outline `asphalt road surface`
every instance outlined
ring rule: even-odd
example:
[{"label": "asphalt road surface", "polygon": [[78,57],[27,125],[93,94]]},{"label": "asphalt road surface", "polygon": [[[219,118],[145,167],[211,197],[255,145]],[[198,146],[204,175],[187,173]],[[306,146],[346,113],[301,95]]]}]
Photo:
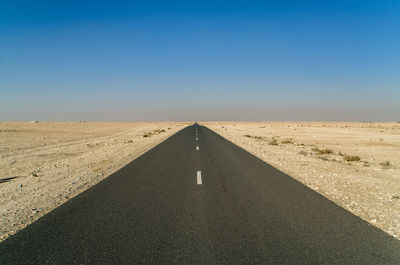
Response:
[{"label": "asphalt road surface", "polygon": [[184,129],[99,183],[66,203],[0,244],[0,264],[400,264],[400,242],[340,207],[283,173],[265,163],[206,128],[195,124]]}]

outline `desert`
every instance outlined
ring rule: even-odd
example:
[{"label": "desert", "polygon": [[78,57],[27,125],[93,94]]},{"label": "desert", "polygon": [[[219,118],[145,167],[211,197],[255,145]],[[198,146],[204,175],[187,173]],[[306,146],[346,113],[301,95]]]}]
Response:
[{"label": "desert", "polygon": [[[400,123],[310,122],[206,122],[201,123],[235,144],[294,178],[325,197],[396,238],[400,238]],[[3,240],[25,227],[61,204],[97,183],[181,129],[191,124],[187,122],[113,123],[71,122],[2,122],[0,126],[0,170],[1,222],[0,239]]]},{"label": "desert", "polygon": [[184,122],[134,122],[106,123],[84,122],[1,122],[0,127],[0,217],[1,221],[0,230],[0,242],[78,194],[92,186],[189,124]]},{"label": "desert", "polygon": [[277,168],[335,203],[396,238],[400,240],[400,123],[392,122],[250,122],[203,122],[202,124],[264,161]]}]

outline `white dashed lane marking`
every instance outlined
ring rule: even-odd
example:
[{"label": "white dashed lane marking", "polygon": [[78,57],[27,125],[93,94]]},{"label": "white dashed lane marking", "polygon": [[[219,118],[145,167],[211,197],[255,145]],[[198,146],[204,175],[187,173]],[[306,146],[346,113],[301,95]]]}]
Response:
[{"label": "white dashed lane marking", "polygon": [[[202,185],[202,182],[201,171],[197,171],[197,185]],[[197,138],[198,134],[197,129],[196,127],[196,141],[198,141],[198,136]],[[199,150],[199,146],[196,146],[196,150]]]},{"label": "white dashed lane marking", "polygon": [[197,171],[197,185],[202,185],[201,171]]}]

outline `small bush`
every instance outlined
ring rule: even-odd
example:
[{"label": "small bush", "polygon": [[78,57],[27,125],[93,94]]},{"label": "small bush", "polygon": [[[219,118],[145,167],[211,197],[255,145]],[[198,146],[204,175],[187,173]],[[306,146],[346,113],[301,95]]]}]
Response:
[{"label": "small bush", "polygon": [[344,157],[345,161],[350,162],[354,162],[359,161],[361,160],[359,156],[353,156],[345,155]]},{"label": "small bush", "polygon": [[385,168],[387,168],[391,166],[391,165],[390,161],[387,161],[380,163],[381,166]]},{"label": "small bush", "polygon": [[152,135],[148,133],[145,133],[143,136],[144,138],[149,137]]},{"label": "small bush", "polygon": [[252,136],[247,134],[243,136],[247,137],[261,140],[263,138],[260,136]]},{"label": "small bush", "polygon": [[273,139],[267,144],[272,145],[278,145],[278,141],[275,139]]},{"label": "small bush", "polygon": [[155,134],[153,135],[159,134],[163,132],[167,132],[163,129],[161,130],[162,129],[157,129],[152,132],[154,133],[150,133],[148,134],[152,135]]},{"label": "small bush", "polygon": [[322,154],[333,154],[334,153],[333,150],[329,149],[325,149],[321,151],[324,153]]},{"label": "small bush", "polygon": [[288,139],[286,140],[284,140],[280,143],[285,144],[293,144],[294,142],[292,140]]},{"label": "small bush", "polygon": [[299,152],[299,154],[304,155],[305,155],[305,156],[309,154],[305,151],[303,150]]},{"label": "small bush", "polygon": [[333,150],[329,149],[320,149],[316,147],[311,149],[313,150],[312,151],[316,152],[318,154],[332,154],[334,153]]}]

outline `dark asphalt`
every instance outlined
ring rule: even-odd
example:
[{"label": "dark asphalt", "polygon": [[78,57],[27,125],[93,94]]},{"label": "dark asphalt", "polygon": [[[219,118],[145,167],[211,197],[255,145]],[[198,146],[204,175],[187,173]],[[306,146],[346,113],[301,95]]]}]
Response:
[{"label": "dark asphalt", "polygon": [[[204,127],[198,125],[187,127],[93,187],[74,198],[0,244],[0,264],[400,264],[400,242],[355,216],[288,176],[265,163]],[[203,185],[197,185],[196,174],[201,169]],[[194,138],[197,126],[199,141]],[[201,150],[196,151],[197,142]]]}]

